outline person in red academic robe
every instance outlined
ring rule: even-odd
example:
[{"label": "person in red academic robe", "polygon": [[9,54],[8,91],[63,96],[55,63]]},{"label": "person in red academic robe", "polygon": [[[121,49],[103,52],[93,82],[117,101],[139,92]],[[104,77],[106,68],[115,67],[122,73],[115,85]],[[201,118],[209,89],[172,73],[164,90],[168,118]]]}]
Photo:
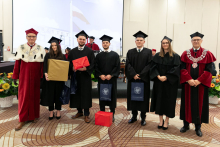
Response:
[{"label": "person in red academic robe", "polygon": [[68,47],[65,49],[65,51],[66,55],[65,53],[66,60],[68,60],[69,53],[71,49]]},{"label": "person in red academic robe", "polygon": [[18,106],[19,122],[15,129],[17,131],[21,129],[25,125],[26,121],[32,121],[36,122],[36,119],[39,118],[40,106],[40,82],[42,77],[43,79],[43,64],[45,53],[45,51],[43,47],[35,43],[37,36],[38,32],[32,28],[26,31],[26,35],[27,43],[23,44],[24,45],[19,46],[15,55],[15,60],[16,60],[13,73],[13,77],[15,84],[17,79],[19,79],[18,100]]},{"label": "person in red academic robe", "polygon": [[89,37],[90,43],[87,43],[86,46],[90,48],[94,51],[99,51],[100,50],[98,45],[94,42],[95,37],[91,36]]},{"label": "person in red academic robe", "polygon": [[184,51],[181,57],[182,65],[181,64],[180,82],[182,85],[181,103],[180,114],[180,119],[183,120],[184,126],[179,131],[183,133],[189,130],[189,123],[195,123],[195,129],[197,136],[202,137],[201,127],[201,123],[209,123],[209,108],[208,89],[211,85],[212,75],[211,73],[212,69],[212,63],[216,60],[214,56],[211,52],[206,49],[201,47],[202,39],[204,35],[197,32],[191,35],[191,41],[194,48]]}]

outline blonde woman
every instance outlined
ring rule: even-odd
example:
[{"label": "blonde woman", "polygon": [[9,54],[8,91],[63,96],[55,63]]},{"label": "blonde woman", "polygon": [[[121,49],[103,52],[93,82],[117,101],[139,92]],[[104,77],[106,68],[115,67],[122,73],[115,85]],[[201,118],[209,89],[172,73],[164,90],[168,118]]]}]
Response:
[{"label": "blonde woman", "polygon": [[[152,63],[150,73],[150,77],[154,82],[152,95],[150,112],[156,112],[154,113],[159,115],[159,122],[158,129],[162,129],[164,130],[168,129],[169,118],[171,118],[175,117],[175,110],[177,94],[178,87],[179,83],[180,71],[180,64],[181,64],[179,55],[174,52],[171,45],[172,39],[171,39],[166,36],[165,36],[161,42],[161,47],[160,52],[155,55],[152,60]],[[166,117],[165,122],[163,119],[163,115],[167,116]]]}]

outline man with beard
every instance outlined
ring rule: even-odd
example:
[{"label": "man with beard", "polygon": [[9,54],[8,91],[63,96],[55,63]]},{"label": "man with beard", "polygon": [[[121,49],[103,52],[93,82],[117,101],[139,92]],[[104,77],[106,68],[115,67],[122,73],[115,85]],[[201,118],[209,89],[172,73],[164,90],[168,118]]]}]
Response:
[{"label": "man with beard", "polygon": [[[93,51],[89,47],[85,46],[86,40],[88,37],[88,36],[82,29],[82,31],[77,34],[76,34],[78,45],[78,47],[76,47],[70,51],[68,58],[69,62],[70,60],[70,65],[69,69],[70,75],[73,75],[73,72],[76,72],[77,88],[76,94],[71,94],[70,103],[70,108],[77,108],[78,112],[76,115],[72,116],[72,120],[73,119],[83,116],[83,112],[82,109],[84,109],[84,114],[85,118],[84,119],[86,123],[89,123],[90,122],[89,115],[90,114],[89,109],[90,108],[92,107],[92,98],[91,93],[92,91],[91,74],[93,71],[94,67],[94,63],[95,59]],[[74,60],[85,56],[88,58],[90,65],[91,66],[81,68],[76,70],[74,68],[72,61]]]}]

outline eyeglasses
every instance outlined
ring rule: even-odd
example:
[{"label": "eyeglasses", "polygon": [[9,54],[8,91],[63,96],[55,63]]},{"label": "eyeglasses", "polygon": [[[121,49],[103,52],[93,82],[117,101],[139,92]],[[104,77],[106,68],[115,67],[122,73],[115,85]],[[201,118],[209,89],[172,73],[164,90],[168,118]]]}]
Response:
[{"label": "eyeglasses", "polygon": [[192,39],[193,42],[198,42],[202,39]]},{"label": "eyeglasses", "polygon": [[168,42],[164,42],[161,44],[165,45],[166,44],[170,44]]},{"label": "eyeglasses", "polygon": [[26,36],[29,38],[36,38],[36,36]]}]

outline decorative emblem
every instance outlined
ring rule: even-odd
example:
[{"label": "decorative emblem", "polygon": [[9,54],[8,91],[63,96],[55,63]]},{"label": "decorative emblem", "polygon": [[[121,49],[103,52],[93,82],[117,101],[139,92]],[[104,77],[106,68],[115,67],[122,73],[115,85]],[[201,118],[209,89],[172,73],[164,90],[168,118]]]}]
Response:
[{"label": "decorative emblem", "polygon": [[206,55],[208,50],[204,49],[204,51],[203,51],[201,56],[197,58],[192,57],[190,50],[187,50],[187,57],[192,61],[193,61],[192,67],[195,68],[197,68],[198,64],[196,63],[204,59]]},{"label": "decorative emblem", "polygon": [[24,45],[21,45],[21,49],[24,50]]},{"label": "decorative emblem", "polygon": [[37,50],[40,50],[40,45],[37,45]]},{"label": "decorative emblem", "polygon": [[102,91],[102,92],[104,95],[108,95],[109,93],[109,89],[108,88],[104,88]]},{"label": "decorative emblem", "polygon": [[139,87],[135,87],[134,90],[135,95],[136,94],[140,94],[141,92],[141,88]]}]

